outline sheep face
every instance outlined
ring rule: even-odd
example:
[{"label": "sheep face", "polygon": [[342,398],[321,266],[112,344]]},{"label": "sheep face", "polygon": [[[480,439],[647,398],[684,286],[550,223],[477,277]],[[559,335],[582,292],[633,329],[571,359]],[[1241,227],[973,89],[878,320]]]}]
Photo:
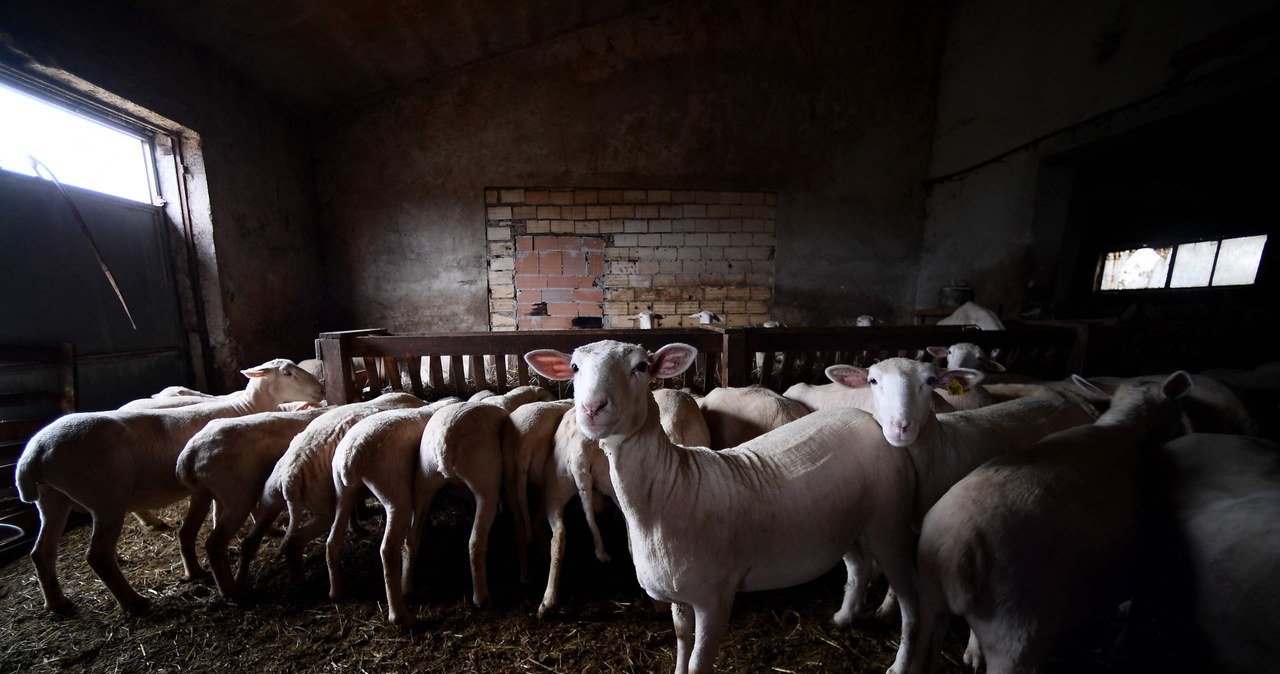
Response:
[{"label": "sheep face", "polygon": [[575,412],[581,432],[587,437],[594,440],[631,435],[643,425],[647,417],[651,395],[649,385],[653,379],[675,376],[684,371],[694,360],[696,349],[686,344],[670,344],[651,354],[641,346],[609,340],[603,340],[577,348],[571,356],[551,349],[528,352],[525,357],[530,366],[541,375],[554,380],[573,380]]},{"label": "sheep face", "polygon": [[242,374],[250,379],[250,386],[265,390],[271,398],[284,401],[303,401],[315,404],[320,402],[324,397],[324,387],[314,375],[287,359],[275,359],[255,367],[242,370]]},{"label": "sheep face", "polygon": [[873,415],[881,427],[885,438],[892,446],[903,447],[911,445],[934,418],[932,393],[934,389],[951,390],[971,388],[982,380],[983,373],[970,369],[940,369],[930,364],[903,358],[890,358],[865,369],[847,365],[833,365],[825,371],[832,381],[853,388],[870,387],[875,404]]}]

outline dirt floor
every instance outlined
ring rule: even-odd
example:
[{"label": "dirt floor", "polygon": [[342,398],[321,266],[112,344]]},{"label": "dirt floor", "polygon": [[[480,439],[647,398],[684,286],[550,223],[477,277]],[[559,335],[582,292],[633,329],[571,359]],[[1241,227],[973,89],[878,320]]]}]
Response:
[{"label": "dirt floor", "polygon": [[[283,564],[269,538],[254,565],[254,598],[243,606],[221,600],[211,580],[183,581],[175,531],[152,532],[129,520],[121,544],[122,569],[137,590],[155,600],[150,612],[137,616],[124,614],[84,561],[89,527],[76,527],[64,537],[59,569],[65,592],[78,608],[70,618],[44,612],[32,565],[25,555],[0,566],[0,672],[92,671],[97,672],[638,672],[671,672],[675,642],[668,613],[658,613],[636,584],[618,514],[605,514],[605,537],[614,561],[605,565],[594,560],[586,527],[572,526],[560,611],[540,621],[535,615],[546,570],[535,565],[531,585],[520,587],[512,557],[511,528],[501,517],[494,529],[489,559],[494,608],[483,610],[471,606],[466,554],[470,507],[461,501],[438,504],[424,541],[410,602],[420,621],[412,633],[387,624],[376,536],[350,539],[345,559],[349,596],[338,602],[329,601],[322,547],[310,547],[306,581],[293,588],[283,579]],[[839,604],[843,575],[842,567],[810,583],[793,589],[739,595],[717,662],[718,672],[884,672],[893,660],[898,630],[869,619],[852,629],[834,628],[829,621]],[[1091,652],[1079,649],[1053,672],[1103,672],[1112,670]],[[945,672],[959,672],[966,631],[957,623],[944,651]],[[186,506],[174,506],[159,513],[176,526]],[[569,521],[582,519],[570,505]],[[379,515],[367,523],[379,532]]]}]

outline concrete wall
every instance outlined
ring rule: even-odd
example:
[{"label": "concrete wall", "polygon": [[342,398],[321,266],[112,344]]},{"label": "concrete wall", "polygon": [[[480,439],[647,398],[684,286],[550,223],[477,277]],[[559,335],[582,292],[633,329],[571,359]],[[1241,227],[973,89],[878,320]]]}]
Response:
[{"label": "concrete wall", "polygon": [[319,319],[324,302],[314,224],[313,176],[305,124],[267,96],[121,3],[0,0],[0,50],[7,64],[25,71],[69,74],[102,98],[126,100],[199,135],[199,147],[188,147],[189,168],[194,172],[192,206],[203,256],[200,270],[188,270],[180,254],[177,260],[184,274],[197,272],[206,277],[205,297],[214,369],[212,387],[223,390],[244,386],[239,369],[276,357],[304,358],[313,352],[312,340],[319,329],[345,327]]},{"label": "concrete wall", "polygon": [[[916,305],[934,306],[939,288],[953,280],[967,280],[976,287],[978,301],[1015,317],[1027,302],[1024,284],[1033,279],[1052,287],[1060,275],[1072,272],[1072,261],[1063,255],[1064,209],[1070,200],[1070,174],[1041,161],[1241,92],[1275,86],[1274,22],[1260,15],[1276,6],[1270,0],[1191,0],[1172,3],[1161,0],[1058,2],[1048,0],[972,0],[961,3],[947,28],[939,76],[937,113]],[[1226,30],[1236,31],[1229,39],[1219,39]]]},{"label": "concrete wall", "polygon": [[385,327],[395,331],[482,330],[488,327],[484,189],[507,187],[770,191],[778,193],[774,317],[790,324],[851,324],[859,313],[906,321],[915,293],[923,194],[919,181],[928,168],[936,53],[942,20],[937,1],[776,2],[677,2],[455,72],[329,119],[317,134],[319,202],[325,236],[324,265],[345,327]]}]

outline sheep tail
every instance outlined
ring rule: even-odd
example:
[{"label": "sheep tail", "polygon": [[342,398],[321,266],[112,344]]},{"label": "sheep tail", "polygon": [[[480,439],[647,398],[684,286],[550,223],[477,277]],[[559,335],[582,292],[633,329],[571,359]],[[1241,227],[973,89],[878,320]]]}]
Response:
[{"label": "sheep tail", "polygon": [[42,447],[34,441],[27,445],[20,457],[15,472],[15,479],[20,498],[24,502],[35,503],[39,496],[38,485],[42,478],[41,463],[41,458],[43,454]]}]

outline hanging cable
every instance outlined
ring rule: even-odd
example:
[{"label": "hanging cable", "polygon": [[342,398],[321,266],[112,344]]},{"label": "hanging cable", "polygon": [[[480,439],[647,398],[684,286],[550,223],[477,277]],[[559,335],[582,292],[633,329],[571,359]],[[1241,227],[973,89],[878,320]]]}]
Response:
[{"label": "hanging cable", "polygon": [[53,182],[65,200],[80,230],[86,238],[101,270],[115,293],[134,331],[138,329],[125,299],[114,277],[103,258],[82,216],[65,187],[56,177],[49,167],[32,155],[27,155],[33,170],[42,177],[41,168],[48,175],[48,179]]}]

